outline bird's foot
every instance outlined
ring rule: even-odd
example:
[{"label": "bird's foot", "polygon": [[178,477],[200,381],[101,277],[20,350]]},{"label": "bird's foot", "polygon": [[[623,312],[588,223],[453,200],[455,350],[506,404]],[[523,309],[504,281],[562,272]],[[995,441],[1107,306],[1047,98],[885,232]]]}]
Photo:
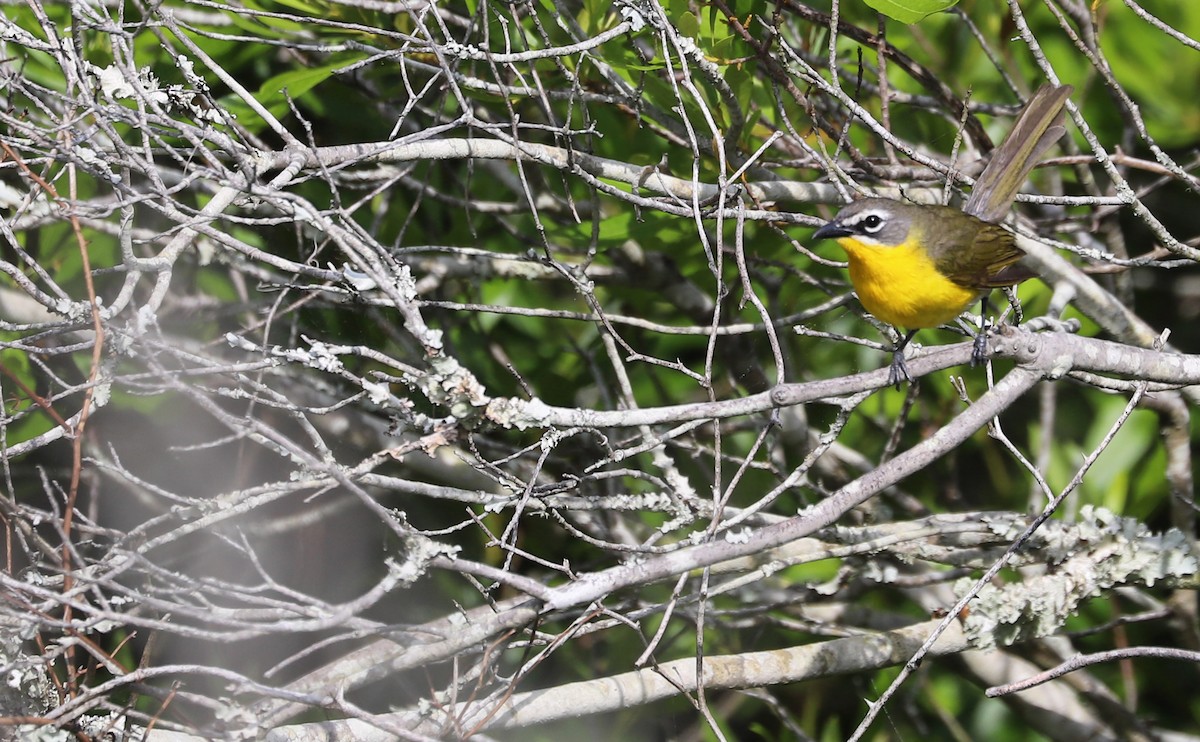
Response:
[{"label": "bird's foot", "polygon": [[1012,323],[1018,327],[1023,321],[1023,314],[1021,302],[1017,296],[1015,287],[1011,286],[1004,286],[1002,290],[1009,304],[1013,311],[1012,318]]},{"label": "bird's foot", "polygon": [[990,328],[985,325],[974,338],[970,364],[972,367],[986,363],[989,357],[988,338]]},{"label": "bird's foot", "polygon": [[892,361],[889,370],[888,381],[888,385],[900,390],[902,380],[912,383],[912,379],[907,369],[903,353],[903,349],[897,349],[893,354]]}]

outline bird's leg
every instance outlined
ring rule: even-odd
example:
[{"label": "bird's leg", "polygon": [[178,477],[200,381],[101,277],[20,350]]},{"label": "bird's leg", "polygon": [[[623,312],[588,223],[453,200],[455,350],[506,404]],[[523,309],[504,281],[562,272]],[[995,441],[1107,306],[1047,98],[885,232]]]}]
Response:
[{"label": "bird's leg", "polygon": [[970,364],[973,367],[987,361],[987,345],[988,325],[987,316],[989,303],[987,294],[981,300],[980,328],[978,333],[974,338],[973,346]]},{"label": "bird's leg", "polygon": [[916,334],[917,330],[909,330],[899,342],[893,350],[893,356],[889,371],[888,380],[888,386],[894,386],[898,390],[900,389],[901,379],[909,381],[911,384],[912,380],[907,369],[904,358],[904,349],[912,338]]}]

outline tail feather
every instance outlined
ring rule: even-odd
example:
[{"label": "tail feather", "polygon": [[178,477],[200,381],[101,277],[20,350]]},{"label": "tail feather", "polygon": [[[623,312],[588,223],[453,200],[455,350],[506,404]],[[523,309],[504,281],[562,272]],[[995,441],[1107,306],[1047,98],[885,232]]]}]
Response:
[{"label": "tail feather", "polygon": [[1074,88],[1070,85],[1056,86],[1047,83],[1041,86],[1030,99],[1006,138],[993,154],[992,158],[978,179],[964,207],[965,212],[987,222],[999,222],[1006,216],[1017,193],[1042,156],[1066,132],[1061,123],[1064,115],[1063,106]]}]

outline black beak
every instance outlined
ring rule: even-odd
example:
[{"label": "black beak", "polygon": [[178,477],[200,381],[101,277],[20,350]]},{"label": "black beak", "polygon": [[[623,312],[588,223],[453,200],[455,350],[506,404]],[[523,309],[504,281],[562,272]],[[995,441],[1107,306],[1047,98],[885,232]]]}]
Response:
[{"label": "black beak", "polygon": [[839,222],[835,220],[829,222],[817,230],[813,235],[814,240],[843,237],[852,233]]}]

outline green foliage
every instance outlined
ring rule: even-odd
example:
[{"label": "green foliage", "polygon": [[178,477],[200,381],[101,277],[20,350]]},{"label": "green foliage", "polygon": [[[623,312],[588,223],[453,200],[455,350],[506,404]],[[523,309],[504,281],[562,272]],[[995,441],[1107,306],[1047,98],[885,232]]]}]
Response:
[{"label": "green foliage", "polygon": [[[1186,146],[1195,142],[1196,132],[1200,130],[1200,107],[1194,97],[1163,94],[1163,78],[1155,74],[1144,74],[1149,70],[1170,70],[1171,87],[1178,89],[1195,89],[1200,86],[1200,54],[1182,53],[1185,48],[1177,42],[1163,37],[1162,31],[1137,17],[1126,4],[1111,2],[1098,6],[1104,20],[1100,39],[1114,75],[1121,80],[1140,107],[1152,136],[1164,147]],[[1200,37],[1200,5],[1193,3],[1168,3],[1155,5],[1153,11],[1163,21],[1194,39]]]},{"label": "green foliage", "polygon": [[[166,303],[138,334],[126,306],[103,361],[120,371],[110,406],[152,433],[191,426],[190,414],[161,408],[184,385],[235,421],[213,439],[257,442],[259,421],[283,431],[267,450],[287,472],[247,472],[238,489],[275,476],[290,483],[326,471],[280,453],[289,439],[338,448],[327,469],[343,476],[374,456],[388,459],[379,472],[457,490],[460,502],[371,488],[412,525],[462,547],[461,557],[549,584],[635,560],[704,532],[710,512],[697,506],[687,519],[665,507],[630,512],[606,506],[630,495],[674,495],[685,481],[703,501],[733,485],[729,509],[754,506],[824,442],[839,448],[767,505],[750,531],[797,512],[934,434],[967,407],[950,380],[958,376],[972,401],[990,391],[985,369],[959,368],[922,378],[918,391],[883,389],[853,408],[840,396],[807,405],[785,424],[766,415],[710,420],[681,434],[665,426],[555,431],[463,424],[449,443],[421,441],[447,460],[403,448],[454,412],[414,391],[432,356],[373,288],[356,295],[328,273],[287,273],[283,261],[334,273],[365,251],[407,267],[419,287],[414,307],[489,399],[529,398],[586,412],[736,399],[760,391],[746,367],[762,372],[765,384],[833,379],[886,366],[892,337],[851,301],[814,317],[785,321],[849,291],[837,246],[811,244],[811,228],[715,219],[716,199],[694,202],[655,189],[656,173],[713,185],[756,155],[722,202],[757,211],[828,213],[830,204],[749,199],[744,184],[828,182],[827,158],[838,162],[836,177],[867,187],[942,188],[940,183],[847,113],[805,70],[829,59],[829,25],[792,16],[763,0],[721,5],[669,0],[664,19],[698,51],[681,55],[654,25],[587,51],[496,65],[464,49],[513,54],[571,44],[609,29],[622,18],[611,0],[517,4],[453,0],[428,8],[446,30],[413,11],[393,15],[322,0],[257,0],[193,24],[185,33],[300,141],[318,148],[349,144],[523,141],[646,171],[637,187],[624,175],[601,176],[600,189],[576,167],[500,159],[355,160],[300,171],[281,191],[346,230],[335,239],[295,213],[260,201],[280,171],[252,172],[254,155],[283,149],[258,112],[203,64],[197,68],[238,126],[217,129],[245,148],[234,156],[183,125],[142,127],[123,119],[112,126],[123,145],[152,153],[183,216],[168,214],[147,177],[117,184],[54,160],[59,143],[32,150],[40,174],[88,206],[88,256],[103,298],[111,302],[127,278],[113,199],[132,203],[138,256],[151,257],[196,219],[237,247],[206,234],[174,264]],[[839,71],[817,67],[882,121],[878,77],[886,66],[890,132],[924,154],[947,155],[959,139],[960,119],[943,98],[971,95],[976,117],[997,141],[1012,123],[995,105],[1017,101],[990,58],[946,0],[842,2],[843,20],[861,26],[866,42],[844,34],[833,44]],[[1200,141],[1200,55],[1186,55],[1120,2],[1097,3],[1099,48],[1163,146],[1188,148]],[[666,617],[663,607],[696,589],[669,580],[607,596],[595,608],[638,617],[580,640],[566,633],[574,614],[518,631],[533,647],[497,646],[501,676],[563,631],[530,688],[628,671]],[[1002,444],[981,431],[853,516],[886,522],[933,512],[1028,508],[1030,474]],[[1014,446],[1032,461],[1049,441],[1045,475],[1055,493],[1067,486],[1129,399],[1061,380],[1049,402],[1032,391],[999,419]],[[787,592],[839,578],[851,559],[791,565],[760,585],[712,598],[703,640],[709,654],[825,641]],[[1095,504],[1150,520],[1169,510],[1160,414],[1139,408],[1095,463],[1069,505]],[[926,664],[912,719],[892,721],[908,738],[959,725],[967,738],[1035,739],[1025,723],[949,668]],[[1028,10],[1033,31],[1100,142],[1126,142],[1126,122],[1100,77],[1046,8]],[[895,670],[772,690],[811,739],[844,739]],[[81,252],[68,221],[49,219],[16,233],[17,242],[70,298],[86,297]],[[1000,3],[963,7],[1024,93],[1042,80]],[[92,369],[90,352],[49,362],[18,348],[0,352],[8,376],[40,392],[82,382]],[[377,353],[340,358],[345,376],[227,346],[225,332],[283,348],[323,342]],[[513,587],[498,583],[486,595],[458,574],[436,570],[420,584],[422,619],[469,608]],[[717,719],[728,738],[790,739],[786,726],[746,695]],[[841,602],[882,615],[925,620],[928,612],[897,589],[853,580]],[[25,442],[56,424],[8,385],[6,443]],[[682,600],[654,657],[691,657],[697,649],[694,604]],[[136,33],[133,57],[165,83],[184,83],[175,59],[155,33]],[[21,75],[58,92],[68,89],[61,68],[43,52],[22,52]],[[350,376],[375,373],[411,408],[368,406]],[[1053,166],[1035,180],[1046,192],[1089,193],[1092,184],[1071,166]],[[1060,238],[1096,248],[1095,209],[1072,206]],[[1178,3],[1155,11],[1180,31],[1200,38],[1200,3]],[[120,48],[105,34],[76,29],[89,64],[107,66]],[[94,112],[54,110],[55,134],[93,133]],[[300,379],[295,410],[262,388],[280,368]],[[212,222],[196,215],[230,183],[248,191]],[[1034,281],[1021,289],[1028,317],[1050,312],[1051,289]],[[420,34],[435,28],[461,41],[460,56],[437,57]],[[922,350],[967,339],[951,330],[930,329],[916,336]],[[657,707],[612,714],[616,733],[636,729]],[[1080,630],[1122,615],[1110,606],[1088,605]],[[1068,307],[1087,338],[1106,334],[1097,319]],[[13,5],[8,19],[24,29],[37,26],[33,10]],[[698,716],[684,699],[666,706],[690,729]],[[157,274],[149,270],[129,293],[137,302],[153,291]],[[245,365],[225,374],[193,360],[211,357]],[[68,6],[46,9],[65,30],[74,23]],[[783,368],[778,368],[763,316],[773,321]],[[1020,208],[1032,221],[1057,217],[1053,208]],[[725,135],[726,172],[707,137]],[[1176,719],[1200,714],[1184,700],[1171,710]],[[1154,297],[1127,286],[1136,310]],[[877,11],[913,27],[888,23],[880,39]],[[166,360],[158,355],[169,340],[183,349]],[[239,545],[258,535],[237,521]],[[41,110],[15,95],[8,108]],[[858,559],[891,559],[890,546]],[[758,151],[777,132],[787,143]],[[829,336],[796,335],[794,323]],[[379,450],[400,438],[394,460]],[[1170,70],[1178,85],[1146,71]],[[137,666],[128,645],[119,660]],[[74,397],[55,406],[69,416]]]},{"label": "green foliage", "polygon": [[[317,67],[286,71],[264,81],[255,98],[279,116],[286,110],[284,96],[299,100],[304,98],[309,91],[332,77],[334,72],[362,58],[362,55],[352,54],[327,64]],[[313,96],[307,102],[312,108],[314,114],[320,115],[324,113],[319,96]]]},{"label": "green foliage", "polygon": [[10,444],[19,443],[44,433],[57,423],[32,400],[23,389],[33,390],[37,394],[38,386],[38,376],[27,354],[14,348],[0,349],[0,362],[3,366],[3,379],[6,397],[3,401],[5,415],[18,421],[9,425],[6,435]]},{"label": "green foliage", "polygon": [[907,24],[914,24],[920,22],[930,15],[947,10],[957,4],[959,0],[863,0],[868,5],[886,16]]},{"label": "green foliage", "polygon": [[[1161,473],[1165,462],[1157,440],[1159,425],[1158,416],[1148,411],[1140,410],[1133,413],[1095,462],[1080,488],[1079,504],[1090,503],[1117,512],[1145,517],[1150,512],[1147,508],[1160,501],[1167,491]],[[1126,400],[1114,397],[1101,396],[1087,400],[1089,424],[1085,430],[1078,431],[1074,420],[1061,421],[1062,431],[1053,438],[1052,459],[1047,480],[1055,492],[1064,487],[1074,476],[1086,455],[1097,448],[1125,407]]]}]

